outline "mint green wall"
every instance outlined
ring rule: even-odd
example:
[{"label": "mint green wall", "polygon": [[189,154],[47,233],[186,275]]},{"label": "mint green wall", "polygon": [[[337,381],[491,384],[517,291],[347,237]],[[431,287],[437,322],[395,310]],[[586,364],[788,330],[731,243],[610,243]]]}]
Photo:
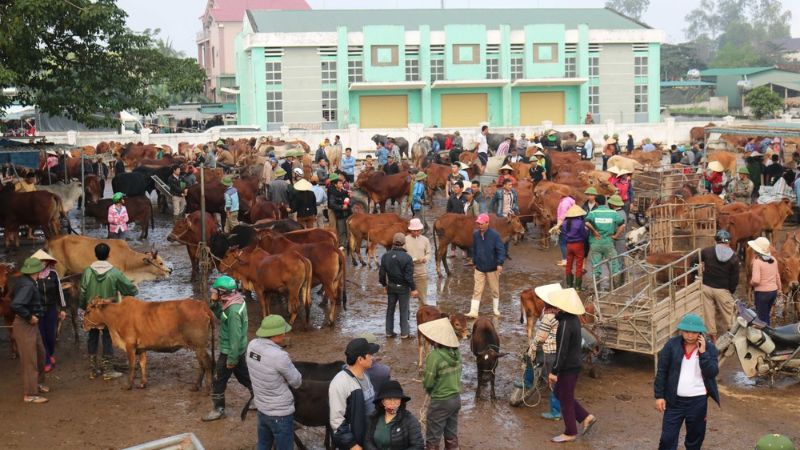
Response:
[{"label": "mint green wall", "polygon": [[[579,40],[577,47],[577,73],[579,78],[588,78],[589,74],[589,53],[588,49],[589,43],[588,37],[589,31],[587,24],[579,24],[578,29]],[[578,121],[580,121],[589,112],[589,82],[579,85]]]},{"label": "mint green wall", "polygon": [[564,92],[565,104],[565,120],[567,124],[577,124],[581,122],[580,107],[580,90],[578,86],[568,86],[564,87],[526,87],[512,88],[512,100],[509,108],[512,116],[510,126],[520,126],[520,94],[531,92]]},{"label": "mint green wall", "polygon": [[503,126],[503,109],[501,88],[451,88],[449,89],[437,89],[433,90],[431,101],[433,102],[431,106],[433,121],[430,125],[441,126],[441,96],[445,94],[462,94],[487,93],[488,113],[488,121],[491,126]]},{"label": "mint green wall", "polygon": [[255,114],[252,123],[259,124],[265,131],[267,128],[266,99],[266,73],[264,48],[256,47],[251,50],[252,83],[254,90],[253,101]]},{"label": "mint green wall", "polygon": [[419,90],[376,90],[374,91],[353,91],[349,93],[350,113],[350,123],[355,124],[360,124],[360,96],[380,96],[403,95],[407,95],[408,101],[408,123],[421,123],[421,96]]},{"label": "mint green wall", "polygon": [[337,115],[338,123],[340,128],[346,128],[349,123],[355,123],[350,118],[349,88],[348,73],[348,63],[347,27],[338,27],[337,32],[338,39],[337,44]]},{"label": "mint green wall", "polygon": [[[485,56],[486,48],[486,25],[445,25],[446,42],[445,51],[445,76],[446,80],[463,80],[486,79],[486,60]],[[453,64],[453,44],[479,44],[479,61],[475,64]]]},{"label": "mint green wall", "polygon": [[[537,25],[525,25],[525,52],[524,56],[525,66],[525,74],[526,78],[560,77],[564,77],[565,37],[565,26],[562,24],[541,24]],[[533,54],[533,44],[558,44],[558,58],[557,62],[551,63],[534,63]]]},{"label": "mint green wall", "polygon": [[424,25],[419,28],[420,40],[419,50],[420,72],[420,79],[426,83],[421,92],[421,123],[426,125],[432,123],[431,100],[431,94],[430,77],[431,79],[430,62],[431,58],[430,51],[430,26]]},{"label": "mint green wall", "polygon": [[245,53],[242,48],[242,41],[244,33],[239,33],[234,40],[236,67],[236,83],[239,87],[240,91],[237,102],[237,124],[252,124],[254,114],[252,101],[253,97],[252,82],[249,75],[248,53]]},{"label": "mint green wall", "polygon": [[648,122],[655,123],[660,121],[660,63],[661,59],[660,54],[660,44],[656,43],[649,44],[648,67]]},{"label": "mint green wall", "polygon": [[[363,26],[364,43],[363,47],[364,69],[364,81],[369,82],[405,81],[405,32],[404,27],[400,26],[383,25]],[[372,55],[371,45],[394,45],[398,47],[398,64],[394,66],[374,66],[371,59]]]},{"label": "mint green wall", "polygon": [[[510,59],[511,55],[510,44],[510,26],[506,25],[500,25],[500,33],[501,37],[500,50],[500,78],[503,79],[510,80],[511,76],[510,69]],[[508,105],[511,103],[511,85],[509,83],[502,86],[502,105]],[[511,113],[508,107],[504,107],[502,110],[502,124],[509,124],[511,119]]]}]

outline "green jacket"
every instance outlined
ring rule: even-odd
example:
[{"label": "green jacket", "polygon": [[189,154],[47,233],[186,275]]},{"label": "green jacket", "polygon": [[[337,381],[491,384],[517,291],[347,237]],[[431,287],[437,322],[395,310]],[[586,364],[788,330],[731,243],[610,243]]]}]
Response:
[{"label": "green jacket", "polygon": [[241,355],[245,353],[248,342],[247,338],[248,322],[247,308],[245,303],[237,304],[232,305],[223,311],[221,302],[213,302],[211,308],[215,315],[220,321],[219,335],[220,347],[220,353],[227,355],[227,365],[236,365],[240,359]]},{"label": "green jacket", "polygon": [[96,261],[85,269],[82,275],[80,285],[79,307],[85,309],[89,301],[97,297],[113,300],[115,302],[119,301],[118,293],[122,296],[134,296],[138,294],[138,289],[125,275],[106,261]]},{"label": "green jacket", "polygon": [[426,367],[423,382],[423,388],[430,396],[432,400],[444,400],[460,394],[461,386],[462,358],[459,350],[454,348],[436,348],[426,357]]}]

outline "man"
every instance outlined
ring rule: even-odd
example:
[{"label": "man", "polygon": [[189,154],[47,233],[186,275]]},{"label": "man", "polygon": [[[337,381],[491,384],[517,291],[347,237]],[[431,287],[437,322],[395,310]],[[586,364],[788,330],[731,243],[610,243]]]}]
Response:
[{"label": "man", "polygon": [[762,155],[756,152],[752,152],[746,159],[746,166],[749,173],[749,177],[753,184],[753,190],[752,201],[754,201],[758,198],[761,184],[762,184],[762,172],[763,168],[762,159]]},{"label": "man", "polygon": [[652,142],[650,138],[647,138],[643,140],[642,152],[651,152],[656,150],[657,149],[655,145]]},{"label": "man", "polygon": [[[590,250],[590,256],[594,275],[598,280],[602,274],[602,267],[599,263],[606,259],[617,257],[617,253],[614,244],[614,240],[618,238],[624,231],[625,224],[619,215],[606,206],[606,200],[605,196],[597,195],[596,200],[598,207],[587,215],[585,221],[592,236],[589,240]],[[619,262],[617,258],[611,260],[611,272],[609,275],[609,279],[617,274],[619,270]]]},{"label": "man", "polygon": [[170,176],[167,181],[168,188],[172,197],[173,217],[178,218],[182,216],[186,206],[186,197],[188,190],[180,175],[180,166],[175,165]]},{"label": "man", "polygon": [[319,162],[318,167],[316,171],[316,176],[317,176],[319,180],[327,180],[329,175],[328,166],[328,161],[324,159]]},{"label": "man", "polygon": [[[737,178],[733,181],[729,196],[730,201],[735,201],[742,202],[749,205],[752,200],[752,195],[754,186],[752,182],[749,178],[749,172],[747,167],[743,166],[737,169]],[[796,181],[794,186],[797,186]]]},{"label": "man", "polygon": [[694,165],[696,161],[695,157],[695,153],[692,151],[685,151],[685,147],[681,145],[678,147],[678,151],[681,156],[680,161],[679,159],[680,164],[688,166]]},{"label": "man", "polygon": [[288,206],[289,201],[288,196],[288,182],[285,178],[286,174],[285,170],[281,166],[274,171],[274,178],[268,185],[268,199],[278,205],[283,205]]},{"label": "man", "polygon": [[399,167],[396,161],[397,161],[393,155],[389,155],[386,164],[382,168],[383,172],[388,175],[395,174],[399,173]]},{"label": "man", "polygon": [[[311,176],[312,191],[315,196],[317,210],[318,212],[318,217],[321,215],[326,222],[328,220],[327,207],[328,199],[326,190],[324,186],[319,184],[319,178],[315,175]],[[317,220],[316,224],[319,225],[319,220]]]},{"label": "man", "polygon": [[409,296],[418,297],[413,276],[414,271],[412,257],[408,255],[404,247],[405,243],[405,235],[397,232],[393,237],[393,247],[382,256],[379,271],[379,282],[384,288],[388,296],[388,303],[385,326],[386,336],[390,338],[396,337],[394,330],[394,314],[398,301],[400,308],[400,318],[401,340],[410,338],[409,319]]},{"label": "man", "polygon": [[352,213],[350,206],[350,197],[349,192],[344,189],[344,182],[343,178],[337,175],[333,174],[335,178],[331,179],[333,188],[328,191],[328,207],[334,214],[336,221],[337,238],[341,249],[348,239],[347,226],[347,220]]},{"label": "man", "polygon": [[291,210],[297,214],[297,221],[307,229],[315,227],[317,212],[317,199],[311,183],[301,177],[294,185],[294,193],[292,196],[290,206]]},{"label": "man", "polygon": [[389,138],[388,140],[389,154],[396,163],[400,163],[402,160],[402,156],[399,147],[396,143],[394,138]]},{"label": "man", "polygon": [[352,150],[349,146],[345,151],[345,154],[341,162],[341,168],[345,175],[346,180],[351,183],[354,182],[354,177],[356,160],[352,155]]},{"label": "man", "polygon": [[463,149],[463,138],[460,134],[460,131],[456,130],[453,134],[452,143],[452,148]]},{"label": "man", "polygon": [[739,260],[734,250],[730,246],[731,235],[728,231],[720,230],[715,235],[716,244],[712,247],[708,247],[701,250],[700,258],[703,265],[703,274],[701,287],[703,302],[703,315],[706,320],[710,339],[715,343],[717,336],[728,331],[733,322],[735,301],[733,296],[738,285],[739,277]]},{"label": "man", "polygon": [[[481,127],[481,131],[477,138],[477,142],[473,150],[477,151],[477,155],[480,162],[481,168],[481,174],[485,169],[486,165],[488,161],[488,144],[487,137],[489,133],[489,128],[486,124]],[[450,161],[456,161],[455,159]]]},{"label": "man", "polygon": [[367,154],[363,163],[361,171],[373,170],[374,168],[374,161],[372,155],[368,154]]},{"label": "man", "polygon": [[375,153],[377,159],[378,167],[382,167],[386,165],[388,161],[389,152],[386,148],[383,143],[379,141],[377,145],[377,149]]},{"label": "man", "polygon": [[542,144],[544,148],[551,150],[562,151],[561,142],[558,132],[553,129],[549,129],[542,140]]},{"label": "man", "polygon": [[[369,378],[375,393],[379,393],[385,382],[389,381],[391,378],[391,368],[381,362],[381,357],[376,354],[373,355],[373,361],[371,367],[366,370],[366,374]],[[366,332],[358,336],[359,337],[365,339],[370,344],[377,344],[377,339],[372,333]]]},{"label": "man", "polygon": [[709,396],[719,405],[720,401],[716,378],[719,372],[718,361],[718,352],[713,343],[707,342],[704,335],[706,329],[702,318],[694,313],[687,313],[677,327],[681,335],[670,338],[658,354],[658,366],[654,382],[655,406],[656,410],[663,414],[662,431],[658,449],[663,450],[677,449],[681,427],[686,421],[686,435],[684,443],[686,449],[701,449],[704,440],[707,422],[707,409]]},{"label": "man", "polygon": [[[81,278],[79,290],[79,307],[85,310],[90,300],[98,297],[116,302],[123,296],[134,296],[138,294],[138,290],[124,274],[107,262],[110,252],[110,247],[103,242],[95,246],[94,251],[97,260],[84,270]],[[112,341],[108,327],[104,327],[102,331],[96,328],[89,329],[87,343],[91,366],[90,379],[94,379],[102,373],[104,380],[110,380],[120,377],[122,374],[113,370],[111,359],[113,355]],[[101,334],[102,334],[103,354],[102,360],[98,361],[97,356]]]},{"label": "man", "polygon": [[520,155],[520,151],[515,147],[510,150],[510,154],[503,160],[503,165],[508,165],[516,163],[527,163],[528,161],[524,154],[524,150],[522,155]]},{"label": "man", "polygon": [[[607,204],[611,210],[617,213],[623,223],[623,227],[627,227],[627,218],[628,214],[623,210],[624,204],[622,198],[616,194],[607,198]],[[614,239],[614,244],[617,254],[624,253],[627,245],[624,233],[620,233]]]},{"label": "man", "polygon": [[45,351],[39,327],[39,321],[44,315],[44,306],[36,282],[45,267],[44,263],[40,260],[35,258],[27,258],[20,269],[22,275],[17,279],[10,307],[14,314],[14,319],[12,327],[21,363],[24,395],[22,400],[26,403],[44,404],[48,399],[39,395],[41,393],[48,393],[49,389],[44,385],[45,379]]},{"label": "man", "polygon": [[452,193],[452,188],[455,183],[460,181],[462,184],[466,181],[463,176],[460,172],[460,164],[457,160],[451,164],[451,171],[448,175],[447,180],[445,186],[445,196],[449,198]]},{"label": "man", "polygon": [[473,234],[472,256],[474,265],[474,286],[470,309],[466,316],[473,318],[477,318],[484,286],[488,283],[492,297],[494,315],[499,317],[499,278],[503,270],[503,266],[506,256],[506,249],[498,233],[489,227],[489,216],[481,213],[476,220],[479,228]]},{"label": "man", "polygon": [[[116,160],[114,166],[114,175],[125,173],[125,165],[121,155],[117,155]],[[50,161],[53,156],[48,151],[48,170],[51,168]]]},{"label": "man", "polygon": [[765,184],[768,186],[772,186],[778,179],[782,177],[783,173],[783,167],[780,162],[780,156],[774,153],[771,157],[771,163],[764,170],[764,174]]},{"label": "man", "polygon": [[503,182],[502,189],[497,190],[491,202],[490,209],[495,214],[500,217],[508,217],[512,215],[519,215],[519,207],[517,197],[517,192],[513,188],[513,180],[506,178]]},{"label": "man", "polygon": [[534,155],[535,158],[532,161],[532,165],[529,170],[529,175],[534,183],[537,183],[544,180],[547,180],[547,171],[545,155],[540,149]]},{"label": "man", "polygon": [[381,348],[376,344],[369,344],[365,338],[356,338],[349,342],[345,351],[347,365],[331,381],[328,391],[330,427],[333,431],[333,440],[335,448],[355,450],[362,450],[365,443],[367,419],[375,410],[374,400],[375,391],[366,372],[373,364],[373,356]]},{"label": "man", "polygon": [[284,180],[291,182],[292,180],[292,175],[294,160],[294,156],[287,153],[284,159],[284,161],[280,166],[284,171]]},{"label": "man", "polygon": [[524,155],[529,145],[529,142],[527,138],[525,133],[521,133],[520,138],[517,142],[516,148],[519,154],[520,154]]},{"label": "man", "polygon": [[509,152],[512,139],[512,135],[505,135],[503,142],[500,143],[495,154],[497,156],[507,156]]},{"label": "man", "polygon": [[473,192],[473,201],[479,204],[479,213],[488,213],[488,203],[485,198],[482,191],[481,192],[480,182],[477,178],[471,181],[471,188]]},{"label": "man", "polygon": [[266,188],[267,185],[273,180],[274,176],[274,169],[278,162],[273,158],[269,158],[264,162],[261,175],[259,189]]},{"label": "man", "polygon": [[216,164],[222,168],[223,168],[224,172],[229,172],[230,170],[235,164],[234,158],[232,154],[228,149],[227,145],[218,141],[216,148]]},{"label": "man", "polygon": [[238,381],[252,393],[253,389],[246,360],[248,319],[247,310],[244,298],[237,290],[236,281],[226,275],[217,278],[212,286],[211,301],[211,310],[220,322],[219,327],[219,356],[215,364],[212,389],[212,399],[213,409],[201,419],[205,421],[213,421],[225,417],[225,391],[231,375],[235,376]]},{"label": "man", "polygon": [[302,376],[293,364],[287,352],[283,350],[285,335],[292,329],[281,315],[275,314],[263,318],[260,327],[255,333],[257,337],[249,343],[246,353],[247,370],[250,375],[258,421],[257,427],[258,449],[272,449],[274,443],[276,450],[292,450],[294,437],[293,415],[295,411],[294,398],[290,388],[298,389],[302,382]]},{"label": "man", "polygon": [[410,235],[406,236],[404,248],[412,259],[413,265],[413,278],[417,293],[417,297],[422,305],[427,304],[427,294],[428,276],[426,270],[427,261],[431,258],[431,245],[429,239],[422,235],[423,225],[419,218],[414,218],[410,220],[408,228]]},{"label": "man", "polygon": [[474,196],[475,198],[474,191],[470,188],[468,188],[463,191],[463,195],[465,199],[464,211],[465,215],[476,217],[481,214],[481,205],[475,201]]},{"label": "man", "polygon": [[594,144],[588,132],[584,130],[582,133],[583,139],[583,146],[582,159],[591,160],[593,157],[594,150],[593,149]]},{"label": "man", "polygon": [[237,189],[233,185],[233,179],[229,176],[225,176],[222,180],[222,184],[227,187],[224,193],[224,206],[226,214],[224,230],[225,233],[229,233],[235,226],[239,224],[238,220],[239,202],[239,197]]},{"label": "man", "polygon": [[584,192],[587,197],[587,199],[582,206],[582,209],[588,213],[594,210],[599,206],[596,201],[596,197],[598,193],[594,186],[589,186]]},{"label": "man", "polygon": [[314,162],[318,164],[322,161],[328,161],[328,158],[326,153],[325,152],[325,141],[318,146],[318,148],[315,153]]},{"label": "man", "polygon": [[463,185],[461,181],[456,181],[453,186],[452,193],[449,198],[447,203],[446,210],[447,213],[464,214],[464,205],[466,201],[462,194]]}]

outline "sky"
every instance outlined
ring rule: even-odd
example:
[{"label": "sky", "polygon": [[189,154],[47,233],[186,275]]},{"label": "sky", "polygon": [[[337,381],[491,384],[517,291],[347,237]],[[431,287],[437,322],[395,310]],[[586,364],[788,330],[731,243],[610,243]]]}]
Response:
[{"label": "sky", "polygon": [[[118,0],[118,5],[129,14],[128,24],[131,29],[139,31],[149,28],[161,28],[161,37],[170,39],[176,49],[185,52],[187,56],[196,57],[195,36],[202,29],[199,18],[203,13],[207,0]],[[652,27],[665,30],[668,43],[678,43],[684,41],[685,15],[699,4],[701,0],[651,0],[649,10],[643,15],[643,21]],[[401,7],[414,8],[439,7],[443,1],[446,8],[484,8],[488,6],[485,0],[307,0],[313,9],[363,9],[367,3],[372,8],[393,9]],[[586,7],[603,7],[606,0],[517,0],[492,0],[490,8],[559,8],[568,5],[575,8]],[[782,0],[784,8],[793,11],[791,27],[793,37],[800,37],[800,0]]]}]

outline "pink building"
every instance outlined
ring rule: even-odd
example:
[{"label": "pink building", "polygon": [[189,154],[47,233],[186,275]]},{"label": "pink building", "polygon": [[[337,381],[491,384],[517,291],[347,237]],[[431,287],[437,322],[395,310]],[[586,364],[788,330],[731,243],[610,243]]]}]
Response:
[{"label": "pink building", "polygon": [[206,71],[205,93],[213,102],[228,103],[233,103],[237,100],[235,95],[223,92],[222,87],[235,87],[235,64],[234,37],[240,33],[244,16],[246,10],[307,10],[311,8],[304,0],[208,0],[204,14],[200,18],[202,25],[202,31],[198,33],[196,41],[198,49],[198,62]]}]

